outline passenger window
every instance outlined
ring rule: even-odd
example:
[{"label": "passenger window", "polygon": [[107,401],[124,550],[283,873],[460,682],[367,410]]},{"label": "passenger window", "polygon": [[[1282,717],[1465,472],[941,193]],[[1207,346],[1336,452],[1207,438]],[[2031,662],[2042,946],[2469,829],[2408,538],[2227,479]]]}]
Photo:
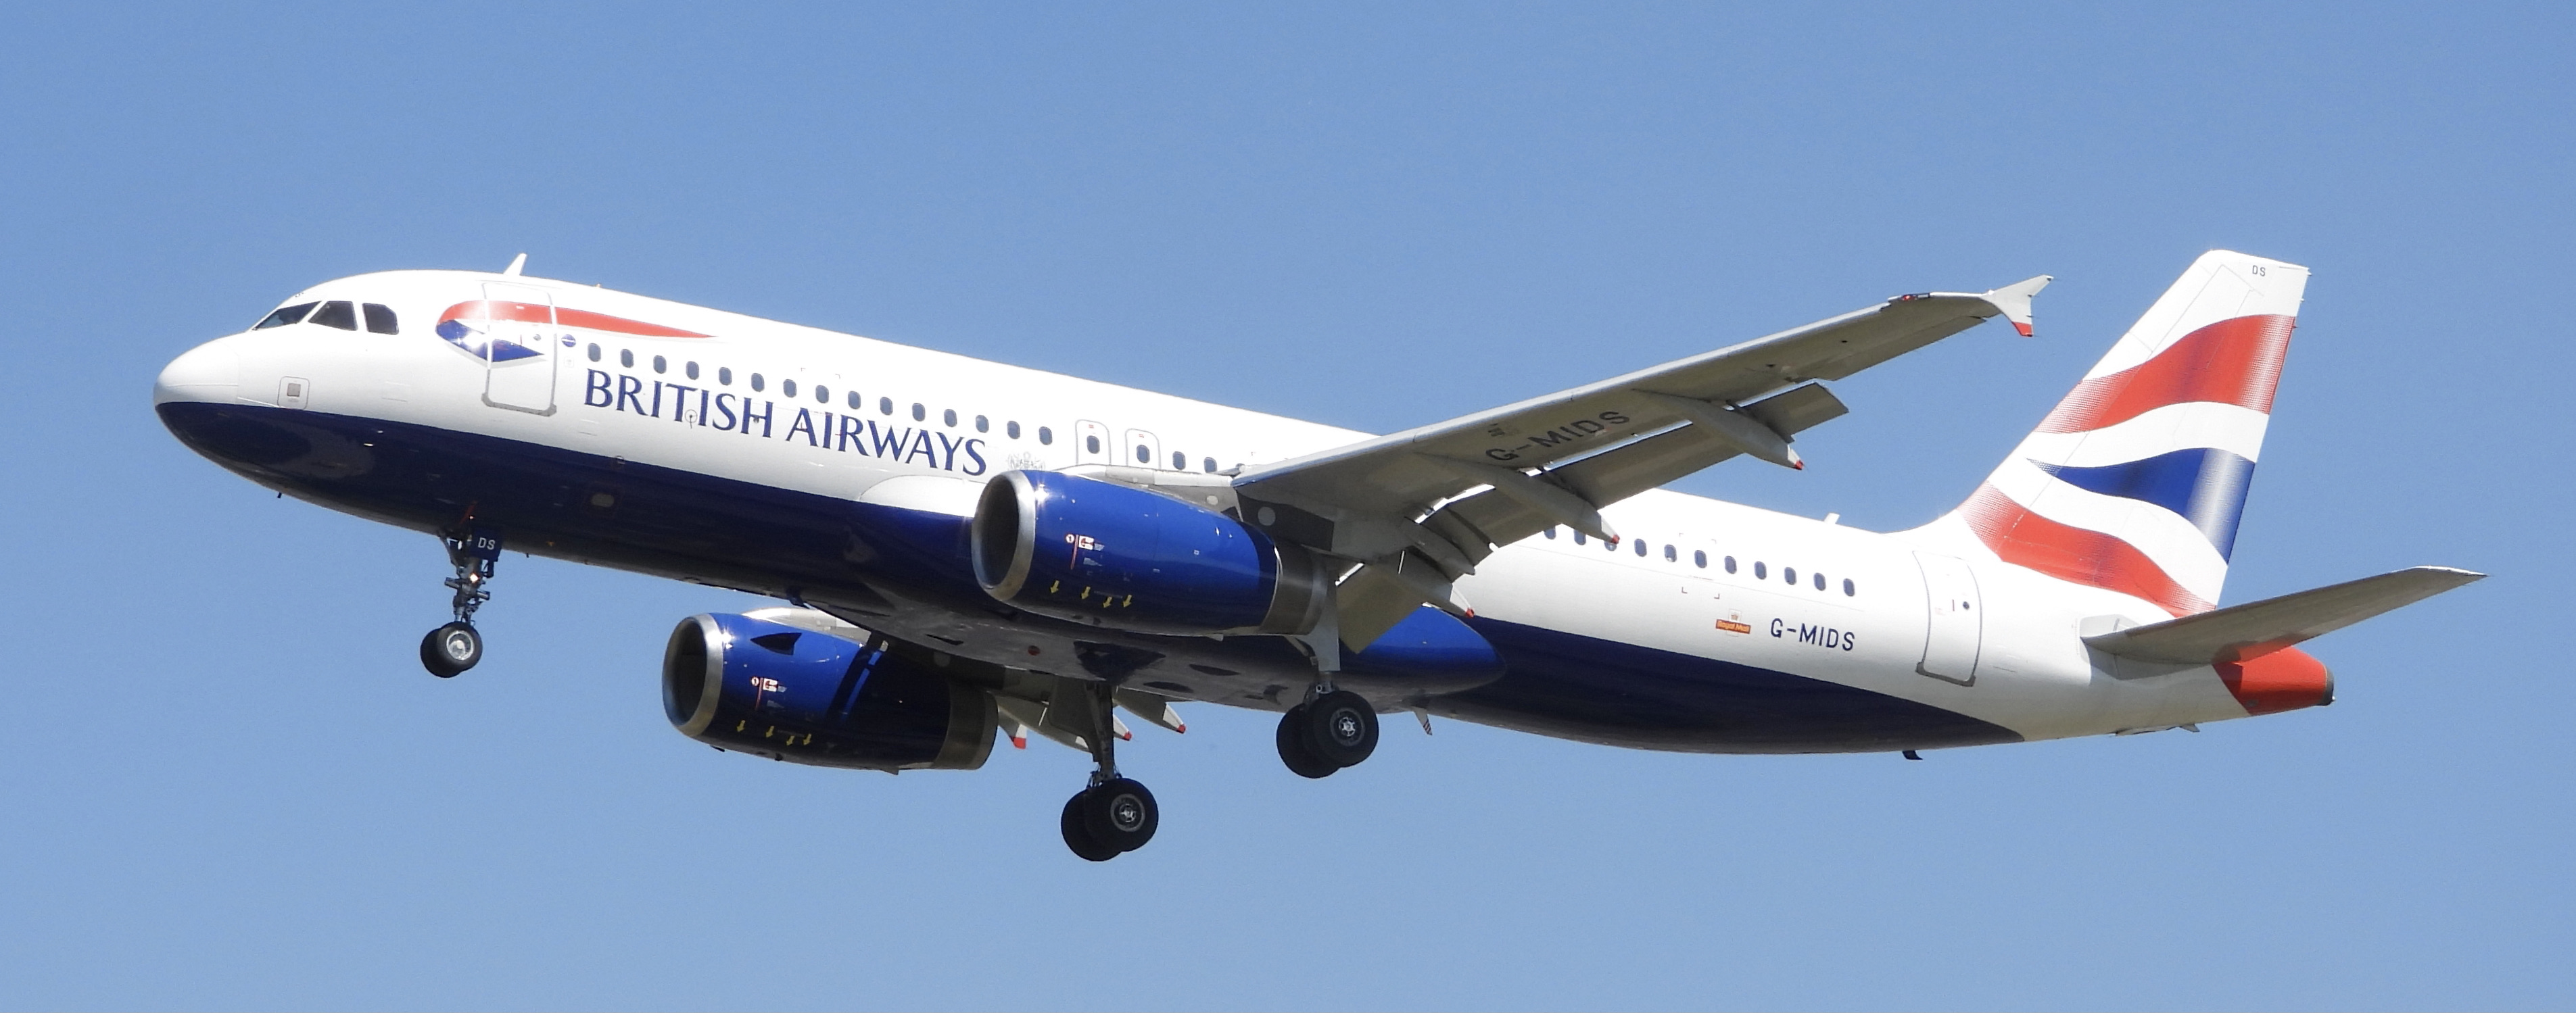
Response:
[{"label": "passenger window", "polygon": [[667,361],[665,357],[657,355],[653,357],[652,363],[653,371],[657,374],[661,374],[667,372]]},{"label": "passenger window", "polygon": [[1203,458],[1203,470],[1207,473],[1215,473],[1217,470],[1217,465],[1214,457]]},{"label": "passenger window", "polygon": [[1186,455],[1182,452],[1174,451],[1172,457],[1172,466],[1175,471],[1185,471],[1187,466]]},{"label": "passenger window", "polygon": [[857,391],[847,391],[846,396],[846,407],[853,411],[860,410],[863,406],[863,399]]},{"label": "passenger window", "polygon": [[252,329],[267,329],[301,322],[319,303],[315,301],[276,309]]},{"label": "passenger window", "polygon": [[1039,442],[1043,445],[1051,445],[1052,441],[1052,436],[1051,429],[1047,427],[1041,426],[1038,430],[1038,436]]},{"label": "passenger window", "polygon": [[635,363],[633,352],[629,350],[622,349],[620,352],[621,367],[632,368]]},{"label": "passenger window", "polygon": [[728,386],[732,383],[733,375],[729,367],[719,367],[717,375],[718,381],[720,385]]},{"label": "passenger window", "polygon": [[1605,540],[1603,543],[1606,551],[1616,552],[1618,547],[1618,542]]},{"label": "passenger window", "polygon": [[602,357],[602,349],[597,343],[591,343],[587,349],[587,357],[589,361],[596,362],[600,361]]},{"label": "passenger window", "polygon": [[924,405],[920,403],[914,403],[912,406],[911,415],[914,421],[926,421],[926,409]]},{"label": "passenger window", "polygon": [[1793,586],[1798,583],[1797,573],[1793,567],[1784,567],[1783,571],[1784,575],[1784,581]]},{"label": "passenger window", "polygon": [[1735,557],[1729,556],[1723,558],[1723,568],[1726,573],[1733,574],[1738,572],[1738,565]]},{"label": "passenger window", "polygon": [[1638,557],[1643,558],[1649,554],[1649,544],[1645,541],[1641,539],[1635,542],[1635,553]]},{"label": "passenger window", "polygon": [[987,417],[982,415],[977,415],[974,420],[975,430],[980,433],[989,432],[989,422]]},{"label": "passenger window", "polygon": [[1087,452],[1092,453],[1099,453],[1101,450],[1101,442],[1097,435],[1085,436]]},{"label": "passenger window", "polygon": [[943,425],[947,427],[956,427],[958,418],[957,413],[953,409],[943,410]]},{"label": "passenger window", "polygon": [[1557,536],[1555,527],[1551,526],[1543,530],[1544,537],[1550,540],[1554,540]]},{"label": "passenger window", "polygon": [[820,404],[830,404],[830,399],[827,385],[817,384],[814,389],[815,397],[816,401]]},{"label": "passenger window", "polygon": [[1574,544],[1579,545],[1587,544],[1587,539],[1585,535],[1579,531],[1572,532],[1572,540]]},{"label": "passenger window", "polygon": [[1669,562],[1677,562],[1678,558],[1677,553],[1677,549],[1673,546],[1668,544],[1665,548],[1664,553],[1665,559]]},{"label": "passenger window", "polygon": [[756,392],[763,391],[765,386],[765,377],[761,374],[756,372],[751,374],[749,380],[751,389]]},{"label": "passenger window", "polygon": [[1696,567],[1701,568],[1706,568],[1708,564],[1707,556],[1704,550],[1695,550],[1694,555],[1694,562]]},{"label": "passenger window", "polygon": [[1822,573],[1816,573],[1812,575],[1812,583],[1815,590],[1822,591],[1827,589],[1827,579]]},{"label": "passenger window", "polygon": [[701,374],[699,363],[692,361],[685,363],[684,370],[686,377],[693,380],[699,379]]},{"label": "passenger window", "polygon": [[[797,385],[793,378],[782,380],[782,396],[792,398],[796,396]],[[758,389],[759,379],[756,375],[755,380],[755,389]]]},{"label": "passenger window", "polygon": [[1135,449],[1135,455],[1139,463],[1150,465],[1151,461],[1150,451],[1147,447],[1139,445]]},{"label": "passenger window", "polygon": [[882,396],[879,400],[879,406],[881,414],[891,416],[894,412],[894,405],[890,398]]},{"label": "passenger window", "polygon": [[340,329],[353,331],[357,329],[355,307],[351,301],[335,300],[323,303],[307,322]]},{"label": "passenger window", "polygon": [[367,332],[390,335],[399,334],[396,314],[391,308],[382,304],[367,303],[362,306]]},{"label": "passenger window", "polygon": [[1841,583],[1843,593],[1848,597],[1856,595],[1856,587],[1853,580],[1846,578]]},{"label": "passenger window", "polygon": [[1752,572],[1757,579],[1767,579],[1767,568],[1765,563],[1758,561],[1753,564]]},{"label": "passenger window", "polygon": [[1005,431],[1009,439],[1018,440],[1021,436],[1021,429],[1020,424],[1015,421],[1006,422]]}]

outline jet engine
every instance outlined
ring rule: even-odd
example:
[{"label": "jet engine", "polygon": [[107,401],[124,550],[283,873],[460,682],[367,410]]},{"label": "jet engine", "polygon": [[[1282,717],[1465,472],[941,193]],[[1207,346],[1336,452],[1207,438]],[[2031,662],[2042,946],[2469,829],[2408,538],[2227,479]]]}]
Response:
[{"label": "jet engine", "polygon": [[810,765],[884,770],[980,768],[988,756],[997,730],[996,706],[989,694],[890,651],[882,638],[864,643],[745,615],[709,614],[683,619],[669,640],[661,674],[666,715],[683,735],[728,750]]},{"label": "jet engine", "polygon": [[1330,576],[1303,547],[1281,543],[1231,517],[1161,493],[1052,471],[1004,471],[988,482],[972,522],[972,554],[978,582],[994,599],[1028,611],[1127,631],[1188,634],[1231,633],[1291,634],[1311,631],[1319,623]]}]

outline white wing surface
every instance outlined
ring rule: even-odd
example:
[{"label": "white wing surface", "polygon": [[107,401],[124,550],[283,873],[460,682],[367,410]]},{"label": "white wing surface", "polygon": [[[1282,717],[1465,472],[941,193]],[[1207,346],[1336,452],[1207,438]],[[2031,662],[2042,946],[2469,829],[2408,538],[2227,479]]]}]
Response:
[{"label": "white wing surface", "polygon": [[2051,280],[2043,276],[1984,293],[1928,293],[1891,298],[1880,304],[1733,346],[1475,414],[1249,470],[1233,482],[1244,516],[1277,537],[1359,564],[1337,590],[1338,634],[1345,647],[1362,648],[1425,601],[1459,612],[1449,585],[1496,549],[1558,524],[1615,541],[1598,508],[1743,453],[1795,468],[1800,461],[1788,445],[1793,434],[1844,413],[1845,407],[1815,380],[1837,380],[2000,315],[2029,335],[2032,296]]}]

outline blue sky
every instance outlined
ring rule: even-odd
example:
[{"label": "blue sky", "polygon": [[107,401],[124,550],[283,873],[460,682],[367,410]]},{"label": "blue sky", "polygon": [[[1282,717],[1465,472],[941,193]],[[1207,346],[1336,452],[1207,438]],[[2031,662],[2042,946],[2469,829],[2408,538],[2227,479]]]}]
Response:
[{"label": "blue sky", "polygon": [[[0,1005],[15,1007],[2074,1008],[2555,1007],[2571,1004],[2569,541],[2570,16],[2563,7],[2321,5],[2085,7],[1073,5],[761,8],[330,4],[260,9],[21,4],[0,14],[0,279],[15,309],[5,454],[15,719],[0,737]],[[1145,728],[1121,759],[1166,809],[1152,847],[1101,867],[1068,857],[1053,824],[1085,761],[1041,742],[974,772],[885,777],[719,756],[668,729],[652,681],[664,635],[679,617],[756,601],[633,575],[510,557],[482,618],[492,657],[464,679],[431,680],[412,655],[446,598],[432,541],[272,496],[187,453],[147,410],[157,367],[320,279],[395,267],[497,268],[527,250],[529,271],[1384,432],[1452,416],[1926,289],[1978,289],[2051,272],[2034,341],[1985,327],[1837,386],[1854,413],[1801,438],[1804,473],[1734,462],[1680,488],[1883,530],[1916,525],[1956,503],[2195,254],[2222,246],[2316,269],[2236,551],[2231,602],[2428,562],[2492,571],[2494,579],[2312,644],[2340,676],[2335,707],[2166,734],[1895,756],[1740,758],[1626,752],[1444,723],[1434,738],[1397,724],[1368,766],[1316,783],[1280,770],[1264,714],[1196,707],[1182,738]]]}]

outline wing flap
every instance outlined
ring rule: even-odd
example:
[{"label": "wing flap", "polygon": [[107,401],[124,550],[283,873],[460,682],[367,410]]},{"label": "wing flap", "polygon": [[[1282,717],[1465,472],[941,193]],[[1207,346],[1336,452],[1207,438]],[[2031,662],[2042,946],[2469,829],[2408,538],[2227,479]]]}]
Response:
[{"label": "wing flap", "polygon": [[[1739,455],[1741,446],[1699,425],[1681,427],[1543,472],[1536,478],[1558,485],[1592,504],[1612,503],[1663,485]],[[1466,524],[1493,546],[1507,545],[1536,534],[1558,521],[1508,496],[1489,489],[1445,506],[1426,524],[1437,530],[1444,515]],[[1848,408],[1821,384],[1809,384],[1737,410],[1786,438],[1848,412]],[[1492,550],[1486,548],[1471,554],[1479,561]]]},{"label": "wing flap", "polygon": [[2107,654],[2148,661],[2193,665],[2243,661],[2276,651],[2483,578],[2483,574],[2458,569],[2428,566],[2411,568],[2362,579],[2084,638],[2088,645]]}]

